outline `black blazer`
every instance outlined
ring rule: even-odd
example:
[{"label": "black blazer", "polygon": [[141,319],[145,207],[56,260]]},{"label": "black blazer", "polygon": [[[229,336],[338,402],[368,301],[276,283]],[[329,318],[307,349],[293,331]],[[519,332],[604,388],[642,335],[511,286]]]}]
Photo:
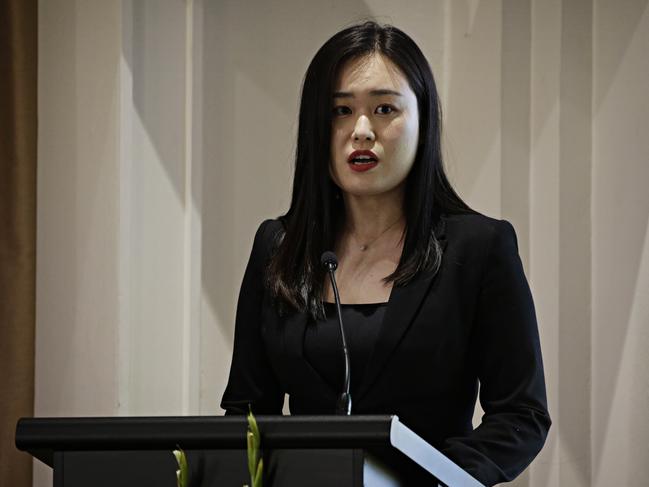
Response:
[{"label": "black blazer", "polygon": [[[443,216],[438,237],[444,251],[441,267],[436,275],[422,274],[406,286],[393,288],[377,343],[366,372],[353,400],[353,414],[397,414],[404,423],[487,486],[512,479],[527,466],[543,446],[551,422],[548,414],[540,345],[532,298],[518,254],[515,233],[510,223],[475,214]],[[247,413],[249,403],[254,414],[281,414],[284,392],[289,394],[291,414],[333,414],[339,391],[333,390],[303,356],[303,336],[309,320],[305,313],[295,313],[280,318],[264,283],[264,272],[276,233],[282,228],[278,220],[266,220],[258,229],[242,285],[237,309],[233,357],[229,380],[221,405],[229,413]],[[481,404],[485,412],[480,425],[474,430],[471,422],[479,384]]]}]

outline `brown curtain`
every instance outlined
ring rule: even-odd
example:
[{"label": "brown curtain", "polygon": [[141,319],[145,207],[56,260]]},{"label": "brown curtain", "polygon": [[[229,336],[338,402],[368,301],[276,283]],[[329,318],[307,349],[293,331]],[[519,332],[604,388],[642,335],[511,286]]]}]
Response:
[{"label": "brown curtain", "polygon": [[35,270],[36,230],[36,192],[37,66],[37,0],[0,0],[0,486],[27,487],[32,485],[32,462],[29,455],[17,450],[14,443],[16,421],[21,417],[33,415],[34,391]]}]

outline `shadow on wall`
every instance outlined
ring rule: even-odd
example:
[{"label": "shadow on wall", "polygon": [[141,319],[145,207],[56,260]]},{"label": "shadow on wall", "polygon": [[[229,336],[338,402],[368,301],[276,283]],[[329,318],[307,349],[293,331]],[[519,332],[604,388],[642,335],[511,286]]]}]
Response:
[{"label": "shadow on wall", "polygon": [[[184,125],[185,95],[183,90],[185,74],[184,54],[185,50],[185,5],[179,2],[176,7],[156,8],[155,2],[133,1],[125,3],[131,11],[131,15],[122,15],[123,21],[131,21],[131,26],[124,26],[131,38],[131,43],[124,41],[122,55],[131,71],[133,83],[133,104],[137,113],[137,121],[149,140],[150,147],[162,165],[180,201],[184,200],[184,147],[181,143],[184,139]],[[136,153],[135,164],[146,164],[151,162],[148,157],[136,158],[140,154]],[[136,140],[133,147],[143,147],[146,141]],[[139,185],[146,185],[147,181],[139,181]]]}]

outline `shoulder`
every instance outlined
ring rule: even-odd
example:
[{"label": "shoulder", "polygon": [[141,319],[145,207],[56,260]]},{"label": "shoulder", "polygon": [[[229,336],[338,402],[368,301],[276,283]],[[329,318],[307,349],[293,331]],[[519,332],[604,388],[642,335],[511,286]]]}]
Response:
[{"label": "shoulder", "polygon": [[471,214],[453,214],[445,216],[445,230],[448,241],[457,248],[477,250],[481,253],[487,253],[499,248],[509,248],[517,252],[517,240],[515,231],[511,223],[506,220],[495,219],[478,213]]},{"label": "shoulder", "polygon": [[452,268],[460,269],[468,275],[479,277],[482,288],[505,289],[515,289],[528,295],[529,291],[518,249],[517,238],[513,227],[508,221],[495,219],[480,214],[448,215],[446,222],[446,230],[448,245],[445,255]]},{"label": "shoulder", "polygon": [[275,238],[279,234],[283,233],[284,227],[280,219],[276,218],[277,219],[267,219],[262,222],[259,226],[256,233],[255,240],[260,239],[263,241],[271,240]]},{"label": "shoulder", "polygon": [[283,235],[284,231],[284,227],[280,219],[267,219],[260,224],[255,235],[253,247],[253,254],[255,254],[268,257],[272,250],[277,244]]}]

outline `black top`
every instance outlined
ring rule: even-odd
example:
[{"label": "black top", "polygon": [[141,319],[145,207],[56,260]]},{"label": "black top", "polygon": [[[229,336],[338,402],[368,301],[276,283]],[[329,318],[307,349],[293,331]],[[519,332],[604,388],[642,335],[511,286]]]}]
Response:
[{"label": "black top", "polygon": [[[341,308],[343,324],[350,358],[351,379],[350,384],[352,399],[359,390],[360,384],[376,342],[387,306],[387,303],[357,304],[342,304]],[[326,319],[312,322],[307,326],[304,338],[304,350],[305,358],[311,365],[333,389],[342,392],[344,383],[344,357],[335,303],[325,303]]]},{"label": "black top", "polygon": [[[477,214],[441,215],[438,239],[443,255],[438,273],[421,272],[408,284],[393,287],[368,365],[360,381],[356,380],[352,414],[397,414],[402,422],[485,485],[511,480],[529,464],[544,444],[551,422],[548,414],[540,343],[532,298],[518,253],[516,235],[510,223]],[[232,364],[228,383],[221,405],[227,414],[247,414],[249,404],[255,414],[281,414],[285,392],[288,396],[291,415],[334,414],[341,390],[328,384],[305,356],[304,337],[310,321],[307,312],[279,313],[275,299],[265,284],[265,272],[283,227],[279,220],[267,220],[259,227],[243,280],[237,309]],[[474,430],[472,420],[479,385],[480,403],[485,413],[479,426]]]}]

